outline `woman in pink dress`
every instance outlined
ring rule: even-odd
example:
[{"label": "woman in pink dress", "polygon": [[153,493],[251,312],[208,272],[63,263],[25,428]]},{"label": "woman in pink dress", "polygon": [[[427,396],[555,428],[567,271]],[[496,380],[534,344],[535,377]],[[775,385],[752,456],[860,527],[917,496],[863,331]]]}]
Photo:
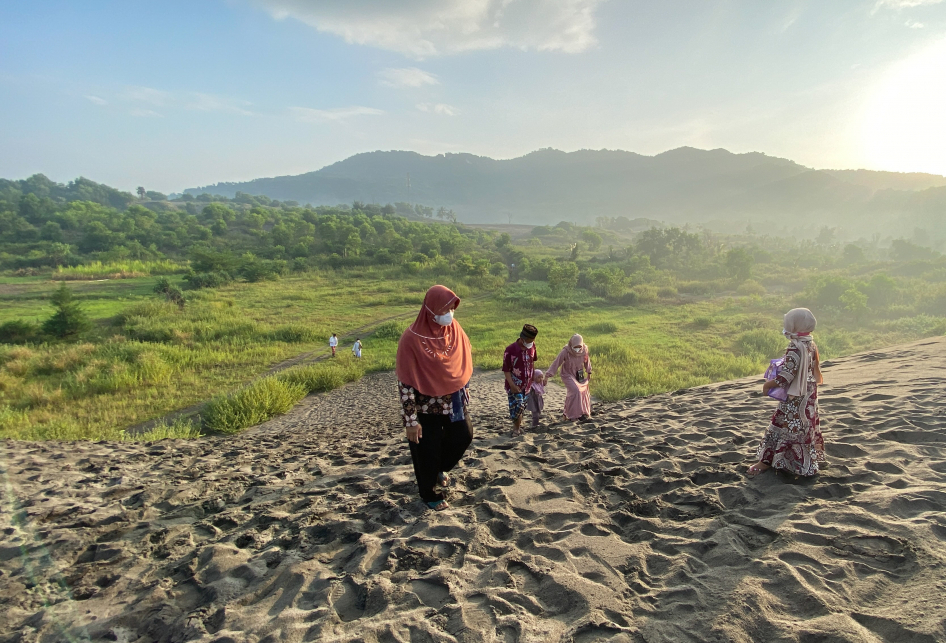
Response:
[{"label": "woman in pink dress", "polygon": [[569,420],[589,420],[591,413],[591,402],[589,386],[592,369],[588,348],[584,343],[581,335],[575,334],[552,362],[545,374],[546,379],[553,377],[561,368],[561,378],[566,390],[566,394],[564,414]]}]

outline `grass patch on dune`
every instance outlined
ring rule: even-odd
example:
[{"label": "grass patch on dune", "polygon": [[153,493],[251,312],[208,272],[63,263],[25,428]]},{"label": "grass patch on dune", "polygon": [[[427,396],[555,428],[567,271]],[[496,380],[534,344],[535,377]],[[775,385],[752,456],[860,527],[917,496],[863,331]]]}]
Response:
[{"label": "grass patch on dune", "polygon": [[275,416],[285,413],[299,400],[306,395],[307,391],[301,384],[291,384],[276,377],[268,377],[259,380],[231,394],[214,398],[203,411],[203,423],[206,428],[217,433],[234,433],[244,428],[261,423]]},{"label": "grass patch on dune", "polygon": [[289,369],[278,374],[260,379],[241,389],[229,394],[216,397],[202,411],[203,426],[209,431],[228,434],[259,424],[286,412],[308,394],[329,391],[361,378],[365,373],[365,363],[353,358],[343,358]]}]

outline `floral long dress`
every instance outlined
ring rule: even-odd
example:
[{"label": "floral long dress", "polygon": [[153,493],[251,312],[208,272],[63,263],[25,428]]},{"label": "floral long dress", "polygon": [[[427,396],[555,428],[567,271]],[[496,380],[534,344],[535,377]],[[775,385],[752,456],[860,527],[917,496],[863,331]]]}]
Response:
[{"label": "floral long dress", "polygon": [[[825,462],[824,440],[821,432],[817,398],[817,385],[812,367],[808,373],[807,389],[810,394],[805,409],[799,409],[802,397],[789,395],[786,401],[780,402],[765,433],[757,453],[758,460],[776,469],[803,476],[811,476],[819,473],[819,465]],[[793,343],[787,350],[784,361],[776,377],[780,387],[788,387],[797,375],[799,369],[800,353]],[[817,348],[812,342],[805,346],[809,352],[810,363],[815,364],[817,357]],[[807,427],[802,421],[802,411],[808,420]]]}]

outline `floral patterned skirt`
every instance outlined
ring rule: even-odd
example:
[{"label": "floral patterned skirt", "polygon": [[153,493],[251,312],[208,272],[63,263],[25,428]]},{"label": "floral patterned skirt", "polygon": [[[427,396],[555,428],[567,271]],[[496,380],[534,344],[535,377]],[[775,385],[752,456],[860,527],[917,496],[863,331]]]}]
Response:
[{"label": "floral patterned skirt", "polygon": [[819,473],[820,465],[825,462],[824,441],[821,431],[817,400],[817,385],[809,382],[808,386],[811,395],[804,411],[807,421],[807,426],[803,423],[799,407],[802,397],[790,396],[786,401],[780,402],[763,437],[757,452],[758,461],[768,464],[776,469],[803,476],[811,476]]}]

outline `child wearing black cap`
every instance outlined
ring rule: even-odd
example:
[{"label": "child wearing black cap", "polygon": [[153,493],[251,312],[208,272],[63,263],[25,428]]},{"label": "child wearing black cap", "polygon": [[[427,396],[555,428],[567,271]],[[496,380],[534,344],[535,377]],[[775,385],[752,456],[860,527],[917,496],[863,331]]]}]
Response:
[{"label": "child wearing black cap", "polygon": [[505,376],[505,389],[507,393],[509,410],[509,416],[513,423],[513,435],[521,435],[521,423],[533,381],[536,352],[534,341],[538,333],[536,327],[530,324],[524,324],[518,340],[506,347],[504,352],[502,369]]}]

